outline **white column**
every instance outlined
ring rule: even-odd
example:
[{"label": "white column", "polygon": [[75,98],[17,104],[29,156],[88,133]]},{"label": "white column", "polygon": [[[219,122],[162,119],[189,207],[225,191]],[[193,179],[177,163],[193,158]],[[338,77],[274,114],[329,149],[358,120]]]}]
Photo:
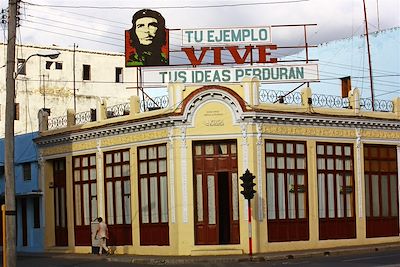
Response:
[{"label": "white column", "polygon": [[262,165],[262,157],[263,159],[262,150],[262,123],[258,123],[256,124],[257,130],[257,181],[258,211],[258,218],[261,222],[262,221],[264,217],[263,210],[263,195],[262,191],[263,187],[262,170],[263,172]]},{"label": "white column", "polygon": [[97,199],[98,213],[98,217],[102,217],[106,222],[105,213],[105,200],[104,179],[104,174],[103,169],[104,171],[103,160],[103,153],[101,147],[101,140],[97,140],[97,147],[96,158],[97,162],[96,163],[97,183]]},{"label": "white column", "polygon": [[356,155],[357,165],[355,181],[357,185],[356,191],[358,195],[358,202],[359,218],[363,218],[363,203],[362,184],[362,170],[361,166],[362,162],[361,151],[362,144],[361,137],[361,131],[360,129],[356,129]]},{"label": "white column", "polygon": [[182,211],[183,223],[188,223],[188,206],[187,185],[187,158],[186,147],[187,149],[186,140],[186,128],[184,125],[181,129],[181,173],[182,185],[181,183],[182,189]]},{"label": "white column", "polygon": [[[247,127],[247,123],[243,123],[239,126],[241,126],[242,134],[242,159],[243,157],[242,163],[243,161],[242,169],[243,173],[241,174],[239,174],[239,178],[244,173],[249,166],[248,162],[248,152]],[[243,202],[244,209],[243,218],[245,218],[246,222],[248,219],[248,209],[247,200]],[[242,182],[239,182],[239,186],[241,183]],[[239,191],[240,192],[241,190],[241,186]]]},{"label": "white column", "polygon": [[173,129],[172,126],[169,130],[169,136],[168,134],[169,140],[169,150],[168,148],[169,154],[169,169],[168,173],[170,185],[170,190],[169,199],[171,214],[171,223],[175,223],[176,222],[175,209],[175,195],[174,188],[175,190],[174,173],[174,146],[173,133]]}]

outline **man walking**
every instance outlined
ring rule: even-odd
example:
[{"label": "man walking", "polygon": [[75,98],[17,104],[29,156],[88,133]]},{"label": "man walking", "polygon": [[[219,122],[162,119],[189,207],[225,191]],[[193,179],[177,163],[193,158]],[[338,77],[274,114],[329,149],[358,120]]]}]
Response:
[{"label": "man walking", "polygon": [[103,221],[104,220],[100,217],[97,219],[99,223],[98,226],[98,228],[96,232],[95,238],[100,238],[100,244],[99,255],[102,255],[103,248],[106,252],[107,250],[107,255],[111,254],[109,249],[106,245],[106,240],[109,239],[108,227],[107,226]]}]

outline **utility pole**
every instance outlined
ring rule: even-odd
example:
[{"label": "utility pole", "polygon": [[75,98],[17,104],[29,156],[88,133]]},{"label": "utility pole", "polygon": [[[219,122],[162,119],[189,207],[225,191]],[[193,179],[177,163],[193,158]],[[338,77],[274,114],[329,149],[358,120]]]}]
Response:
[{"label": "utility pole", "polygon": [[76,45],[74,42],[73,55],[73,90],[74,106],[74,111],[76,115],[76,79],[75,75],[76,61]]},{"label": "utility pole", "polygon": [[6,89],[6,101],[5,136],[5,201],[6,209],[5,213],[6,217],[6,230],[7,234],[6,239],[6,251],[5,251],[7,258],[6,262],[8,267],[16,267],[16,212],[15,189],[14,155],[14,128],[15,106],[15,81],[14,77],[15,69],[15,55],[16,33],[16,27],[17,5],[18,0],[9,0],[8,38],[7,45],[7,58]]}]

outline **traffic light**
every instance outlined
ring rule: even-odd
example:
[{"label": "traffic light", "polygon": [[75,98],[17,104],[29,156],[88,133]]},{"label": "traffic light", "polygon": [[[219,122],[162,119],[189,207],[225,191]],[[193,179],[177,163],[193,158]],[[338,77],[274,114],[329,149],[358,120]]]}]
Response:
[{"label": "traffic light", "polygon": [[253,198],[256,192],[254,189],[255,184],[253,181],[255,178],[255,176],[247,169],[245,173],[239,178],[244,182],[240,185],[244,188],[243,189],[240,193],[244,196],[244,198],[249,200]]}]

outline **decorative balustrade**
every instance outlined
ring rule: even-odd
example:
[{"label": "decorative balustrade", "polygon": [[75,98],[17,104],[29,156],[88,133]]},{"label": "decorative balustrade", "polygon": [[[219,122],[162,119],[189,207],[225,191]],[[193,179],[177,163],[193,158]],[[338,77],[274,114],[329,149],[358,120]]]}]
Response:
[{"label": "decorative balustrade", "polygon": [[61,117],[49,118],[48,121],[48,128],[49,130],[53,130],[67,127],[67,116],[59,116]]},{"label": "decorative balustrade", "polygon": [[349,108],[349,102],[348,98],[343,98],[340,96],[327,95],[313,94],[311,98],[312,98],[312,106],[315,107],[320,107],[339,108]]},{"label": "decorative balustrade", "polygon": [[294,92],[290,93],[282,91],[276,90],[271,90],[261,89],[259,95],[259,99],[261,103],[274,103],[295,104],[301,104],[302,99],[301,98],[301,93],[299,92]]},{"label": "decorative balustrade", "polygon": [[167,107],[169,103],[169,99],[167,95],[163,96],[160,96],[152,98],[147,98],[141,101],[140,102],[140,111],[143,112],[148,111],[165,108]]},{"label": "decorative balustrade", "polygon": [[107,118],[111,118],[128,115],[130,114],[130,103],[124,103],[122,104],[118,104],[113,106],[107,107],[106,111],[107,113]]},{"label": "decorative balustrade", "polygon": [[95,118],[95,109],[91,109],[90,111],[81,112],[76,114],[75,117],[75,123],[76,125],[81,124],[83,124],[94,120],[93,115]]},{"label": "decorative balustrade", "polygon": [[[393,101],[385,100],[376,100],[375,98],[374,103],[374,111],[385,112],[392,112],[394,107],[393,105]],[[372,99],[368,98],[361,98],[360,101],[360,105],[361,109],[365,110],[372,111]]]}]

